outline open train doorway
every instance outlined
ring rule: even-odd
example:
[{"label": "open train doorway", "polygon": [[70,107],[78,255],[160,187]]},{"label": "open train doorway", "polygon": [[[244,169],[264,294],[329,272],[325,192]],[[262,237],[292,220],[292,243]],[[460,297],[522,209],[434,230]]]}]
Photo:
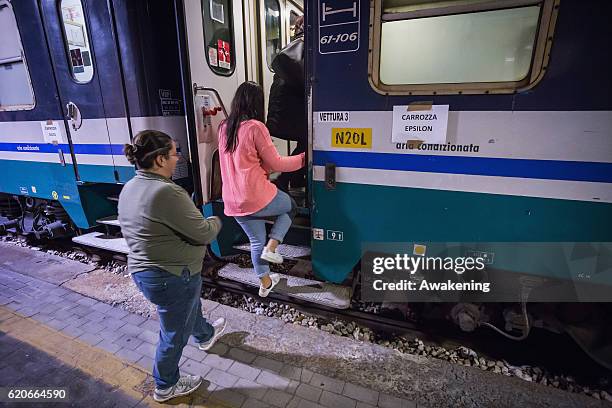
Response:
[{"label": "open train doorway", "polygon": [[[265,116],[272,119],[274,130],[270,129],[273,142],[281,155],[297,154],[298,140],[301,140],[301,151],[307,151],[307,131],[306,86],[303,73],[304,50],[302,29],[296,32],[296,22],[302,18],[304,5],[302,0],[268,0],[262,1],[240,0],[204,0],[200,2],[184,2],[184,15],[189,76],[193,95],[193,128],[191,132],[191,149],[196,151],[202,204],[212,204],[221,198],[221,179],[218,164],[218,127],[230,112],[230,105],[235,92],[240,84],[248,80],[259,83],[264,91]],[[296,42],[296,37],[301,37],[300,57],[297,63],[302,71],[301,78],[287,87],[287,81],[279,79],[272,67],[278,54]],[[293,193],[300,208],[310,208],[306,195],[306,173],[301,172],[299,181],[282,183],[281,189],[288,191],[291,183],[295,187]],[[286,117],[286,105],[293,106],[290,117]],[[300,135],[295,134],[296,122],[300,123]],[[294,100],[287,104],[287,94]],[[273,180],[280,174],[271,174]],[[270,93],[276,93],[270,101]],[[268,110],[272,106],[272,117]]]},{"label": "open train doorway", "polygon": [[[249,240],[234,218],[225,216],[222,195],[222,183],[219,160],[218,128],[230,112],[231,102],[239,85],[248,80],[259,83],[264,90],[267,125],[279,155],[297,154],[299,137],[295,134],[300,122],[302,151],[308,151],[308,91],[305,72],[306,39],[302,33],[307,31],[296,27],[303,19],[305,5],[302,1],[288,0],[243,1],[221,0],[204,0],[200,2],[185,2],[185,18],[191,81],[193,88],[193,103],[194,123],[192,135],[192,148],[197,148],[203,207],[206,216],[216,215],[222,217],[224,226],[216,241],[211,246],[213,255],[230,261],[218,273],[219,282],[232,281],[259,287],[259,281],[252,268]],[[270,178],[281,189],[289,193],[296,202],[296,214],[291,227],[278,251],[286,260],[280,269],[272,269],[283,276],[279,290],[308,302],[321,303],[334,308],[349,307],[351,288],[327,282],[314,274],[311,259],[311,203],[308,197],[308,183],[311,179],[307,166],[301,175],[291,175],[288,184],[278,182],[288,174],[271,174]],[[301,70],[300,78],[288,89],[277,67],[278,58],[289,49],[292,53],[290,63]],[[286,116],[287,99],[283,99],[286,92],[291,92],[291,116]],[[273,224],[271,220],[266,222],[268,229]]]}]

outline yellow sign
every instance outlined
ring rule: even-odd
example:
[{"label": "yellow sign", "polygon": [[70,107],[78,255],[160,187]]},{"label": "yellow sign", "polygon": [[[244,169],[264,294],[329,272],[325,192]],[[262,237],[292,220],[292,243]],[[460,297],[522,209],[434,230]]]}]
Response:
[{"label": "yellow sign", "polygon": [[426,252],[426,246],[421,244],[414,244],[413,249],[413,255],[422,256],[424,256]]},{"label": "yellow sign", "polygon": [[56,191],[52,191],[52,194],[51,192],[53,199],[57,200],[58,198],[59,197],[57,192]]},{"label": "yellow sign", "polygon": [[351,148],[359,148],[372,149],[372,128],[333,128],[331,136],[332,147]]}]

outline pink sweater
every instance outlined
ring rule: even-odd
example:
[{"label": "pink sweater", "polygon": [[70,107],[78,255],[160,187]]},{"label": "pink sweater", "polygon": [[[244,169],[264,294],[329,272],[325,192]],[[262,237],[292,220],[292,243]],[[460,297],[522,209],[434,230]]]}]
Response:
[{"label": "pink sweater", "polygon": [[268,180],[268,172],[289,172],[297,170],[303,166],[304,154],[286,157],[280,156],[272,142],[269,131],[264,124],[256,120],[249,120],[241,123],[238,130],[237,139],[238,143],[234,153],[225,152],[226,140],[226,123],[222,124],[219,129],[219,153],[222,182],[222,195],[224,203],[224,211],[227,216],[243,216],[252,214],[262,209],[272,201],[277,192],[277,187]]}]

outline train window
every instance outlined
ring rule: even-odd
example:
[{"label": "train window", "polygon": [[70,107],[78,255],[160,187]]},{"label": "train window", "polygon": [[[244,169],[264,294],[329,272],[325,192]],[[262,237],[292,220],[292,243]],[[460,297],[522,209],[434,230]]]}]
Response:
[{"label": "train window", "polygon": [[494,2],[479,0],[430,1],[408,0],[378,0],[377,20],[371,40],[370,74],[373,85],[377,90],[387,93],[409,94],[514,92],[518,89],[534,85],[541,77],[545,63],[545,48],[550,46],[550,41],[546,41],[554,25],[553,13],[557,0],[502,0]]},{"label": "train window", "polygon": [[14,13],[9,2],[5,1],[0,1],[0,37],[3,41],[0,41],[0,85],[0,111],[27,110],[33,108],[35,103],[34,95],[26,62],[21,43],[20,35]]},{"label": "train window", "polygon": [[266,58],[269,69],[272,70],[271,65],[273,60],[282,48],[281,20],[280,5],[278,0],[265,0],[265,19],[266,51]]},{"label": "train window", "polygon": [[205,43],[207,48],[206,53],[207,62],[211,70],[217,74],[227,76],[233,73],[235,65],[235,54],[231,0],[202,0],[202,11]]},{"label": "train window", "polygon": [[79,83],[86,83],[92,80],[94,74],[93,57],[88,35],[83,8],[81,0],[62,0],[60,3],[60,8],[63,26],[66,50],[72,77]]}]

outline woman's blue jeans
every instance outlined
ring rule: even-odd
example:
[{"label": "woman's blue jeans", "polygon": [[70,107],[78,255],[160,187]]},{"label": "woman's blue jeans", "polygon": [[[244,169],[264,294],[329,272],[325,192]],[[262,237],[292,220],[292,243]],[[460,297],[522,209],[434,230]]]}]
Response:
[{"label": "woman's blue jeans", "polygon": [[265,221],[269,218],[274,218],[276,219],[270,231],[269,238],[282,242],[287,232],[291,226],[297,206],[294,200],[285,192],[278,190],[274,199],[265,207],[257,212],[247,216],[239,216],[235,217],[236,220],[248,236],[251,246],[251,257],[257,277],[261,278],[270,273],[269,262],[261,259],[261,255],[266,244],[266,226]]},{"label": "woman's blue jeans", "polygon": [[202,315],[200,298],[201,294],[202,280],[200,273],[191,275],[189,269],[185,268],[181,276],[174,275],[164,270],[156,268],[151,269],[132,274],[133,279],[139,289],[147,299],[157,306],[157,310],[160,322],[160,330],[153,370],[153,375],[157,388],[165,389],[176,384],[179,378],[179,362],[183,350],[191,334],[199,342],[205,342],[214,336],[214,328]]}]

